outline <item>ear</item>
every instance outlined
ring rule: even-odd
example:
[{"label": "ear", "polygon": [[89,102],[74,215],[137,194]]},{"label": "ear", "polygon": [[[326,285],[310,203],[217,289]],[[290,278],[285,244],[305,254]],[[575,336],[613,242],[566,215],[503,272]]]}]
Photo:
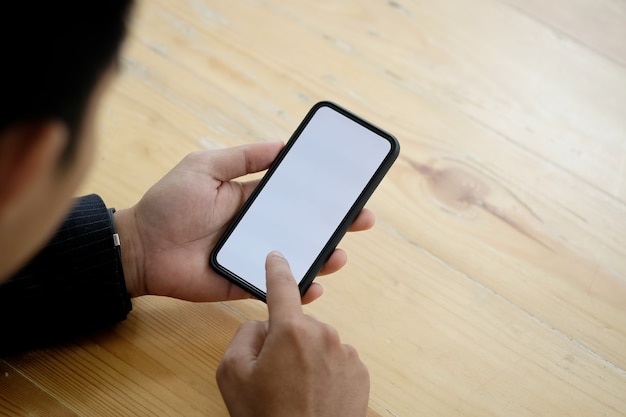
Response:
[{"label": "ear", "polygon": [[30,187],[45,176],[57,175],[62,154],[65,147],[68,142],[68,130],[63,122],[56,120],[43,120],[44,121],[18,123],[0,132],[0,214],[9,205],[27,194]]}]

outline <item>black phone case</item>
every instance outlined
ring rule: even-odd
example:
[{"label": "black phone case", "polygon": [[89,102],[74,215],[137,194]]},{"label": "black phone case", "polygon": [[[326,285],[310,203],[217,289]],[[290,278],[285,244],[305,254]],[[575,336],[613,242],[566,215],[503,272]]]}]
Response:
[{"label": "black phone case", "polygon": [[256,188],[233,220],[212,251],[210,257],[210,265],[216,272],[266,303],[266,293],[220,265],[217,261],[217,254],[238,224],[243,216],[248,210],[291,148],[317,110],[322,107],[329,107],[388,140],[391,145],[390,151],[377,170],[336,229],[299,284],[300,294],[304,294],[311,284],[319,271],[330,256],[372,194],[397,158],[400,151],[400,145],[395,137],[340,106],[330,101],[322,101],[314,105],[305,117],[270,167]]}]

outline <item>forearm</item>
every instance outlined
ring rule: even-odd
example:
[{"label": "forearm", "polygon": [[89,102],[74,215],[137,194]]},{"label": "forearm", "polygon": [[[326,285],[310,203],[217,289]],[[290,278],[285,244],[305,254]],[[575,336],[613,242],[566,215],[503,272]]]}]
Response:
[{"label": "forearm", "polygon": [[60,229],[47,246],[26,266],[14,276],[0,286],[0,354],[4,354],[54,343],[124,319],[131,308],[130,300],[126,290],[124,276],[113,241],[113,226],[107,210],[100,197],[92,195],[79,199]]}]

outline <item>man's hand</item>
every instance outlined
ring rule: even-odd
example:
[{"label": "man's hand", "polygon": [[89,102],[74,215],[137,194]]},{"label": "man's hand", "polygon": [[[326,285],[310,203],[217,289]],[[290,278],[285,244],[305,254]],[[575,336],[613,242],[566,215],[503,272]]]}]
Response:
[{"label": "man's hand", "polygon": [[[203,151],[190,154],[147,192],[137,205],[129,209],[118,211],[115,215],[116,227],[121,238],[122,259],[127,288],[132,297],[149,294],[169,296],[192,301],[216,301],[249,298],[249,294],[218,275],[211,269],[208,260],[210,252],[228,224],[257,185],[259,181],[237,182],[232,179],[267,169],[282,147],[281,142],[250,145],[214,151]],[[332,273],[344,266],[347,260],[345,253],[338,249],[332,254],[320,274]],[[370,211],[363,210],[352,225],[352,231],[370,229],[374,223],[374,216]],[[302,299],[306,303],[319,297],[323,290],[319,284],[314,283]]]},{"label": "man's hand", "polygon": [[362,417],[366,415],[369,393],[369,374],[353,347],[341,344],[338,334],[332,327],[303,314],[298,289],[287,262],[280,254],[273,251],[266,260],[267,288],[268,322],[247,322],[242,324],[225,353],[217,371],[217,382],[231,417]]}]

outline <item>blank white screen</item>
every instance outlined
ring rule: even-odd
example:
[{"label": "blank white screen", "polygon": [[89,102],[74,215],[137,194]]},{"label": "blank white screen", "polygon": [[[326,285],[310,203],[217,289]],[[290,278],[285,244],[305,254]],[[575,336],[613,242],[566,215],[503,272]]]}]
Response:
[{"label": "blank white screen", "polygon": [[273,250],[281,251],[289,262],[296,281],[300,282],[391,149],[389,141],[329,107],[320,107],[310,121],[217,255],[218,263],[265,293],[265,261],[267,254]]}]

